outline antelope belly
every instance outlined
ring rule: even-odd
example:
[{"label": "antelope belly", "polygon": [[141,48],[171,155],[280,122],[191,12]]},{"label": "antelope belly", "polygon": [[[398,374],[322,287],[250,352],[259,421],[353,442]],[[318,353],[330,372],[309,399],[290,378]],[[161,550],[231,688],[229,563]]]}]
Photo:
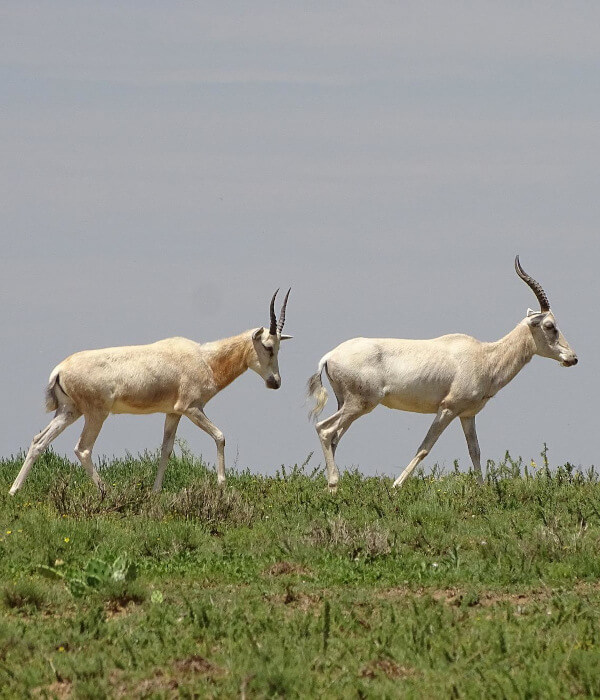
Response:
[{"label": "antelope belly", "polygon": [[431,397],[403,395],[388,393],[381,402],[382,405],[392,409],[421,413],[437,413],[440,401],[437,397]]}]

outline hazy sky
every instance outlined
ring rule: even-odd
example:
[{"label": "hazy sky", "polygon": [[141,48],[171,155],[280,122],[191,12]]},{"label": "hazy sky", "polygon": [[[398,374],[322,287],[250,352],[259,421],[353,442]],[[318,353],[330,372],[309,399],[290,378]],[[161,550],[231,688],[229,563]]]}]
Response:
[{"label": "hazy sky", "polygon": [[[305,415],[304,386],[323,353],[353,336],[432,337],[459,330],[483,340],[498,340],[521,320],[536,298],[514,273],[513,256],[519,252],[524,268],[544,285],[563,331],[581,360],[570,370],[538,357],[477,417],[483,460],[511,453],[536,459],[545,440],[553,463],[596,464],[599,325],[592,320],[599,295],[598,223],[600,219],[600,4],[589,2],[301,2],[33,2],[4,0],[0,6],[1,182],[0,340],[2,350],[0,454],[7,456],[25,447],[50,418],[43,412],[43,392],[52,367],[79,349],[148,342],[175,334],[208,341],[268,323],[268,303],[274,288],[292,286],[285,331],[296,337],[281,348],[282,389],[269,392],[258,376],[249,372],[210,402],[205,412],[227,435],[227,464],[263,472],[304,460],[314,449],[313,465],[323,460],[317,438]],[[358,465],[364,473],[400,474],[424,436],[433,417],[379,409],[352,426],[336,453],[340,466]],[[163,416],[109,417],[97,443],[96,454],[118,455],[160,446]],[[425,464],[470,464],[458,422],[445,431]],[[213,440],[185,420],[178,431],[194,451],[215,462]],[[83,423],[77,422],[55,442],[55,449],[71,455]]]}]

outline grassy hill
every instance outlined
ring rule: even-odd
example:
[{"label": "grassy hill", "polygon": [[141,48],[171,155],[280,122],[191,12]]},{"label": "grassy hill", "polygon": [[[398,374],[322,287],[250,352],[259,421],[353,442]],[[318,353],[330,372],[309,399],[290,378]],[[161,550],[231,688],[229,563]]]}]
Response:
[{"label": "grassy hill", "polygon": [[38,463],[16,498],[6,495],[21,461],[13,458],[0,462],[0,697],[191,697],[475,697],[479,698],[600,696],[600,484],[593,468],[582,474],[568,465],[550,469],[544,452],[538,465],[526,465],[507,456],[497,465],[489,464],[486,484],[481,488],[469,473],[417,475],[399,492],[392,492],[390,478],[367,478],[354,471],[343,475],[337,495],[328,494],[322,473],[306,464],[267,478],[246,473],[231,474],[225,489],[218,488],[214,472],[186,452],[171,461],[161,495],[150,493],[157,461],[155,454],[101,464],[108,490],[101,498],[79,468],[49,451]]}]

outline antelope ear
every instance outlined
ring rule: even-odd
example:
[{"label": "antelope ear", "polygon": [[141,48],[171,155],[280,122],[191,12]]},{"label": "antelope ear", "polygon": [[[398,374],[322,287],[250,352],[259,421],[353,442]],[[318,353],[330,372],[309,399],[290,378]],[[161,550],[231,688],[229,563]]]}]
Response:
[{"label": "antelope ear", "polygon": [[290,335],[288,335],[283,334],[279,336],[279,338],[281,341],[291,339],[294,337]]},{"label": "antelope ear", "polygon": [[527,318],[531,320],[529,322],[531,326],[539,326],[542,320],[545,316],[545,312],[535,311],[528,309],[527,312]]},{"label": "antelope ear", "polygon": [[252,337],[254,341],[259,341],[262,337],[263,331],[264,333],[264,329],[265,328],[261,327],[254,331]]}]

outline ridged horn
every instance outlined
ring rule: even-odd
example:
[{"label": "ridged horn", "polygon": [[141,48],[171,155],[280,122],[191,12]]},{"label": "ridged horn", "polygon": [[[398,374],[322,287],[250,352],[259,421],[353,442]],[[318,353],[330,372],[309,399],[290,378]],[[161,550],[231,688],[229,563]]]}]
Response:
[{"label": "ridged horn", "polygon": [[278,288],[273,295],[270,304],[270,326],[269,333],[272,335],[276,335],[277,331],[277,321],[275,313],[275,301],[279,288]]},{"label": "ridged horn", "polygon": [[280,335],[284,327],[285,319],[285,315],[287,303],[291,288],[289,288],[286,294],[280,313],[279,320],[277,326],[277,331]]},{"label": "ridged horn", "polygon": [[541,311],[546,312],[550,310],[550,306],[548,298],[541,285],[524,271],[521,266],[518,254],[515,259],[515,270],[518,275],[532,290],[536,296],[540,304]]}]

